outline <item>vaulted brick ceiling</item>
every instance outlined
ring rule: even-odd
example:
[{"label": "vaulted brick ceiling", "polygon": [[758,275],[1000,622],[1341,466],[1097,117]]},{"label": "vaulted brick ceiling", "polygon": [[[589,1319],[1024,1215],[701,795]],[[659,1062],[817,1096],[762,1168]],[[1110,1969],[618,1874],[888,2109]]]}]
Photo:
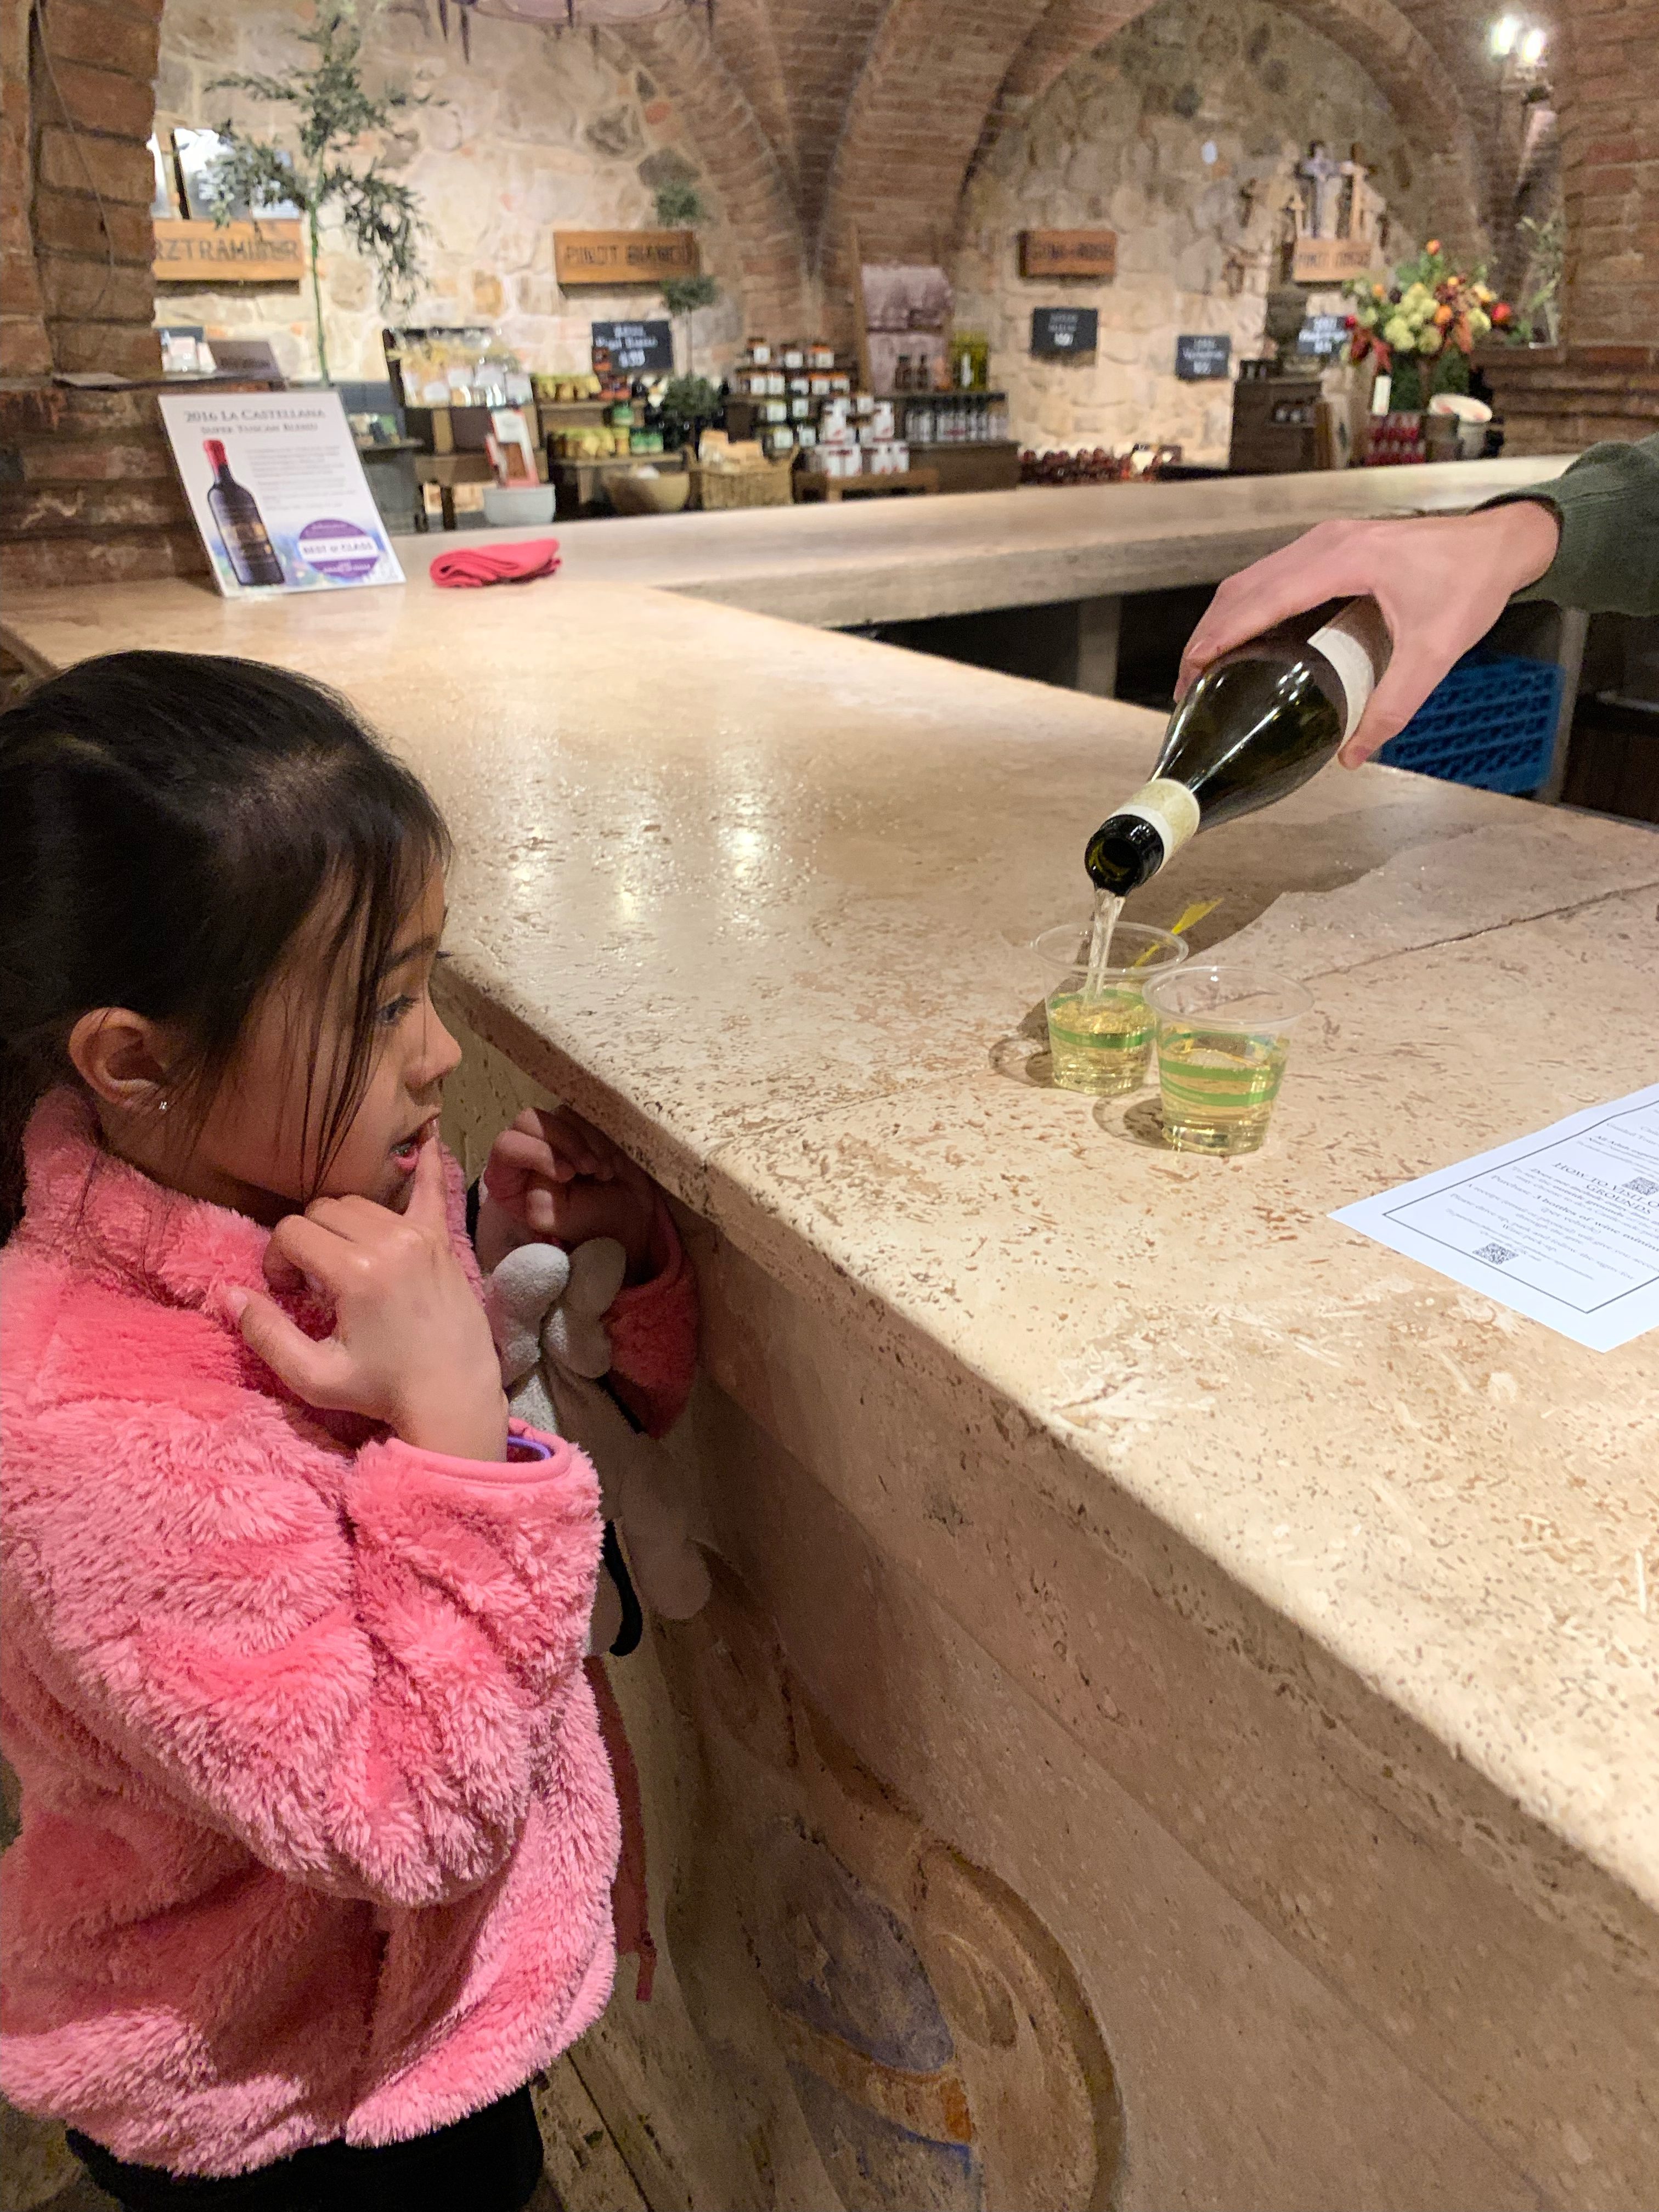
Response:
[{"label": "vaulted brick ceiling", "polygon": [[[697,15],[664,18],[626,34],[681,107],[761,282],[753,312],[790,324],[815,313],[817,286],[827,282],[831,319],[854,234],[867,255],[937,259],[949,252],[964,182],[1000,132],[1027,110],[1068,67],[1152,4],[1153,0],[715,0],[712,28]],[[1448,230],[1474,239],[1494,217],[1495,78],[1483,44],[1494,0],[1278,0],[1286,14],[1334,40],[1368,70],[1438,167]]]}]

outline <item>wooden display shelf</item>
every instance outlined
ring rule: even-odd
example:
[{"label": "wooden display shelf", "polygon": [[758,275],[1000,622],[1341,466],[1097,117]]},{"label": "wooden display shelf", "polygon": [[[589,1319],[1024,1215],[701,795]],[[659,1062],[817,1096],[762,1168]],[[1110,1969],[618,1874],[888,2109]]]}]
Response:
[{"label": "wooden display shelf", "polygon": [[[404,406],[407,430],[425,452],[439,455],[484,451],[484,441],[490,433],[490,409],[474,405]],[[568,403],[532,402],[515,403],[530,427],[532,442],[540,445],[550,430],[598,428],[606,422],[615,402],[600,400]],[[633,402],[634,426],[643,427],[644,403]]]},{"label": "wooden display shelf", "polygon": [[[439,455],[419,450],[412,458],[416,483],[434,483],[448,489],[463,483],[493,483],[495,480],[494,469],[487,455],[481,453],[459,453]],[[544,483],[549,481],[545,455],[538,449],[538,479]]]},{"label": "wooden display shelf", "polygon": [[561,514],[590,515],[611,512],[605,488],[609,475],[651,465],[662,473],[676,473],[684,470],[687,459],[683,450],[672,453],[605,457],[577,460],[556,459],[549,463],[549,479],[556,487]]},{"label": "wooden display shelf", "polygon": [[1016,441],[997,441],[910,444],[914,473],[920,455],[921,466],[937,471],[940,491],[946,494],[1016,488],[1020,481],[1019,448]]},{"label": "wooden display shelf", "polygon": [[891,473],[836,478],[813,469],[799,469],[795,474],[794,494],[797,501],[836,503],[848,498],[937,494],[940,489],[939,472],[935,468],[926,466]]},{"label": "wooden display shelf", "polygon": [[[426,453],[441,457],[459,453],[485,453],[485,440],[490,434],[490,409],[479,405],[405,405],[403,410],[407,430]],[[533,405],[524,408],[531,425],[533,441],[539,442]]]}]

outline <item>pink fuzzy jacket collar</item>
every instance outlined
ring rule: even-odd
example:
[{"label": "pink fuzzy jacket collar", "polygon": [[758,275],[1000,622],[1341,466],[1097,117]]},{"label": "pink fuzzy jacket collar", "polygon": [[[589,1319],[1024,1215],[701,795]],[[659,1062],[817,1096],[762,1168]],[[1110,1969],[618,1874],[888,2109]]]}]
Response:
[{"label": "pink fuzzy jacket collar", "polygon": [[172,1194],[99,1151],[83,1103],[64,1091],[43,1103],[27,1132],[26,1218],[1,1260],[5,1480],[0,1489],[0,1744],[22,1783],[22,1826],[0,1881],[0,2090],[22,2109],[69,2121],[125,2158],[190,2173],[235,2173],[331,2137],[379,2142],[437,2128],[519,2086],[580,2033],[604,2006],[614,1966],[610,1890],[619,1838],[615,1797],[582,1659],[600,1544],[597,1481],[580,1452],[554,1439],[536,1462],[485,1465],[417,1451],[364,1423],[325,1424],[282,1391],[227,1321],[223,1290],[260,1282],[266,1231],[233,1212]]},{"label": "pink fuzzy jacket collar", "polygon": [[[271,1231],[245,1214],[164,1188],[137,1169],[100,1148],[92,1109],[77,1091],[63,1087],[48,1094],[34,1112],[27,1135],[27,1196],[25,1217],[15,1240],[20,1248],[54,1255],[72,1274],[114,1287],[129,1287],[170,1304],[193,1307],[228,1321],[223,1293],[234,1286],[270,1291],[262,1268]],[[477,1288],[479,1273],[465,1227],[465,1188],[459,1164],[446,1153],[451,1229],[457,1255]]]}]

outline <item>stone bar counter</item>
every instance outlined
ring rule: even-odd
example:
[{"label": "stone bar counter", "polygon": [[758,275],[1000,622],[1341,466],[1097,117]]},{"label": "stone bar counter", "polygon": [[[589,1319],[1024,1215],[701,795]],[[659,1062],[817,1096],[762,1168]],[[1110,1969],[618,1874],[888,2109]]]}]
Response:
[{"label": "stone bar counter", "polygon": [[1230,1162],[1160,1150],[1143,1100],[1104,1104],[1046,1087],[1034,1037],[1033,933],[1087,906],[1083,840],[1148,767],[1160,732],[1146,713],[660,591],[568,576],[519,592],[380,591],[237,606],[175,582],[11,599],[4,641],[38,669],[137,644],[259,655],[341,684],[425,775],[457,830],[448,991],[468,1053],[447,1124],[470,1165],[524,1101],[565,1097],[644,1161],[674,1198],[702,1284],[707,1376],[667,1452],[712,1549],[712,1601],[611,1668],[641,1765],[660,1963],[649,2004],[631,1973],[574,2058],[651,2205],[733,2212],[1088,2207],[1613,2212],[1659,2202],[1659,1338],[1598,1357],[1361,1238],[1329,1211],[1655,1079],[1659,842],[1649,831],[1372,769],[1328,772],[1275,811],[1200,837],[1134,903],[1153,922],[1216,896],[1199,943],[1246,933],[1316,996],[1263,1152]]},{"label": "stone bar counter", "polygon": [[[1569,465],[1565,456],[1186,482],[1025,488],[1019,491],[612,520],[563,531],[561,550],[569,578],[661,587],[828,628],[899,622],[1045,603],[1092,600],[1185,585],[1214,583],[1325,520],[1466,511],[1505,491],[1552,479]],[[519,528],[398,538],[398,553],[410,574],[422,573],[439,552],[546,533]]]}]

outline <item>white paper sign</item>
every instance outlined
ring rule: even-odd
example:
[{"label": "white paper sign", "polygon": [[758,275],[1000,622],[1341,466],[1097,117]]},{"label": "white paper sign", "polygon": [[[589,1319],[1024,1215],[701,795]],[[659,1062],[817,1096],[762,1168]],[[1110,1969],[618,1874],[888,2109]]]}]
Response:
[{"label": "white paper sign", "polygon": [[1574,1115],[1540,1133],[1336,1212],[1332,1218],[1595,1351],[1610,1351],[1659,1326],[1659,1084]]},{"label": "white paper sign", "polygon": [[347,588],[404,581],[370,490],[337,392],[218,393],[163,393],[158,402],[195,521],[222,592],[228,596]]}]

